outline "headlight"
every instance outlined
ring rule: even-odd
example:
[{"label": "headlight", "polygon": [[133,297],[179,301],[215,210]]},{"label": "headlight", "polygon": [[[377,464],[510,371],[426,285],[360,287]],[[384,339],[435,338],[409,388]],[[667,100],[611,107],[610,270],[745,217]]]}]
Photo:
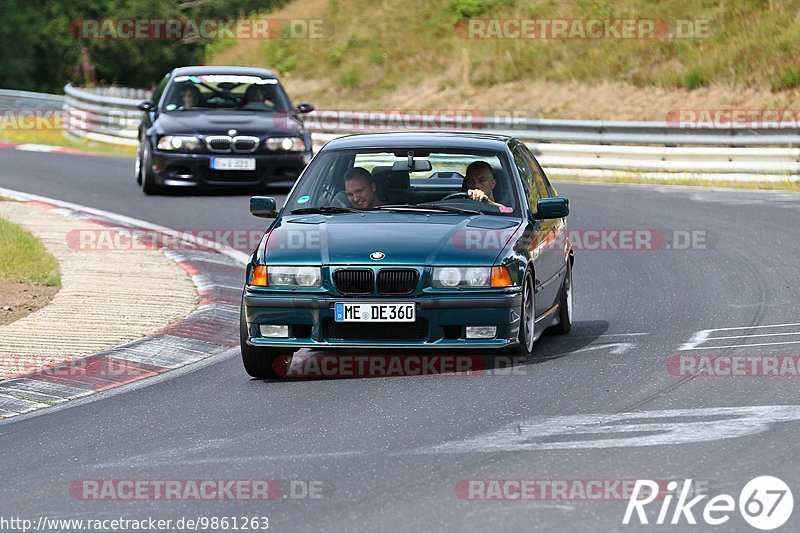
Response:
[{"label": "headlight", "polygon": [[317,267],[298,267],[276,266],[267,266],[267,285],[273,287],[321,287],[321,269]]},{"label": "headlight", "polygon": [[487,267],[446,267],[442,268],[433,268],[432,286],[435,288],[456,288],[460,287],[469,288],[486,288],[490,287],[491,273],[491,268]]},{"label": "headlight", "polygon": [[271,151],[275,151],[279,150],[284,151],[300,152],[305,151],[305,144],[302,138],[296,137],[275,137],[266,139],[265,144],[266,148]]},{"label": "headlight", "polygon": [[174,136],[169,135],[160,137],[157,144],[157,149],[165,151],[176,151],[189,152],[198,151],[200,148],[200,142],[198,138],[193,136]]}]

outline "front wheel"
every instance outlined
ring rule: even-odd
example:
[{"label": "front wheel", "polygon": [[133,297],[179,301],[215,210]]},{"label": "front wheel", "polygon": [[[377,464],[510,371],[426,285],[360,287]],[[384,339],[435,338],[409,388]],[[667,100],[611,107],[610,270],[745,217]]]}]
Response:
[{"label": "front wheel", "polygon": [[142,161],[141,163],[142,155],[142,145],[144,140],[140,139],[139,145],[137,147],[137,151],[135,163],[135,177],[137,185],[141,186],[142,182]]},{"label": "front wheel", "polygon": [[523,289],[518,340],[519,344],[513,349],[512,353],[523,360],[527,360],[532,354],[535,337],[535,297],[534,278],[531,270],[526,270],[523,282]]},{"label": "front wheel", "polygon": [[247,342],[248,336],[248,331],[244,309],[244,305],[242,304],[240,316],[240,343],[242,359],[245,371],[251,376],[258,379],[272,379],[285,377],[290,366],[293,352],[278,349],[250,346]]},{"label": "front wheel", "polygon": [[141,177],[142,189],[145,195],[155,195],[163,192],[163,187],[159,185],[155,182],[155,174],[152,167],[152,158],[150,145],[148,139],[144,138],[141,143],[142,149],[142,156],[140,166],[138,171]]}]

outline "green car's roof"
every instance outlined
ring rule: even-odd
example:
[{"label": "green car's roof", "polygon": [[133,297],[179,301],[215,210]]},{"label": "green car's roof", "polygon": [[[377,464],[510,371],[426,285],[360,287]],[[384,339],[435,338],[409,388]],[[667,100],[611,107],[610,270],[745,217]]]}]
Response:
[{"label": "green car's roof", "polygon": [[485,133],[463,132],[399,132],[393,133],[357,134],[335,139],[326,144],[322,150],[356,149],[421,147],[419,148],[450,148],[503,151],[512,137]]}]

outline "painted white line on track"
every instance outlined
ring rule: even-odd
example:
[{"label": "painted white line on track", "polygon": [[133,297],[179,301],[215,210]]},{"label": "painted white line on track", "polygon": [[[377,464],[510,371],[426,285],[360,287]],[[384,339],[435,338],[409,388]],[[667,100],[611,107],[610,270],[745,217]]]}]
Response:
[{"label": "painted white line on track", "polygon": [[621,448],[697,443],[749,436],[768,431],[774,424],[800,421],[800,405],[767,405],[761,406],[724,407],[645,411],[614,414],[590,414],[536,417],[504,426],[500,429],[472,437],[456,439],[437,446],[419,448],[405,453],[418,454],[441,453],[466,453]]},{"label": "painted white line on track", "polygon": [[772,338],[791,336],[800,336],[800,331],[756,333],[739,335],[711,336],[716,332],[739,332],[744,333],[753,330],[763,330],[794,327],[800,326],[800,322],[779,324],[718,328],[702,330],[695,333],[690,340],[680,346],[678,351],[721,349],[740,348],[794,344],[800,344],[800,341],[781,341],[762,343],[752,343],[735,345],[715,343],[715,341],[721,341],[737,339],[749,339]]},{"label": "painted white line on track", "polygon": [[783,342],[759,343],[748,344],[732,345],[711,346],[703,347],[699,347],[691,348],[694,350],[727,349],[734,348],[743,348],[765,346],[783,345],[792,344],[800,344],[800,341],[785,341]]},{"label": "painted white line on track", "polygon": [[712,330],[702,330],[695,333],[690,340],[679,347],[678,350],[683,351],[687,350],[691,350],[703,343],[704,343],[709,336]]},{"label": "painted white line on track", "polygon": [[628,336],[640,336],[649,335],[649,333],[639,332],[634,333],[616,333],[612,334],[590,335],[570,335],[569,338],[601,338],[605,337]]},{"label": "painted white line on track", "polygon": [[636,346],[633,344],[635,343],[619,342],[617,343],[607,343],[603,344],[591,345],[573,351],[572,353],[576,353],[595,350],[607,348],[614,348],[609,352],[613,355],[619,355],[623,354]]},{"label": "painted white line on track", "polygon": [[754,326],[750,326],[730,327],[702,330],[708,332],[724,331],[743,330],[758,329],[767,328],[774,328],[785,327],[800,326],[800,323],[788,323],[784,324],[762,325]]},{"label": "painted white line on track", "polygon": [[764,337],[790,336],[793,335],[800,335],[800,332],[787,332],[783,333],[770,333],[764,334],[742,335],[735,336],[715,337],[709,337],[708,339],[709,341],[737,339],[755,338]]}]

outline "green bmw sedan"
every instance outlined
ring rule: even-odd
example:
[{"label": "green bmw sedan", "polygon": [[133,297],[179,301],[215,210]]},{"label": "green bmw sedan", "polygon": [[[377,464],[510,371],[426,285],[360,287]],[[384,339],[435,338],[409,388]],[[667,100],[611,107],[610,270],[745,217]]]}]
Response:
[{"label": "green bmw sedan", "polygon": [[252,197],[249,207],[253,216],[273,219],[248,263],[241,312],[241,351],[246,372],[256,378],[281,377],[292,354],[299,349],[346,349],[463,350],[487,356],[511,353],[524,359],[532,354],[535,342],[547,327],[558,333],[568,333],[571,327],[573,250],[566,231],[569,200],[558,196],[533,155],[522,142],[512,137],[471,133],[387,133],[344,137],[327,143],[304,170],[280,211],[272,197]]}]

